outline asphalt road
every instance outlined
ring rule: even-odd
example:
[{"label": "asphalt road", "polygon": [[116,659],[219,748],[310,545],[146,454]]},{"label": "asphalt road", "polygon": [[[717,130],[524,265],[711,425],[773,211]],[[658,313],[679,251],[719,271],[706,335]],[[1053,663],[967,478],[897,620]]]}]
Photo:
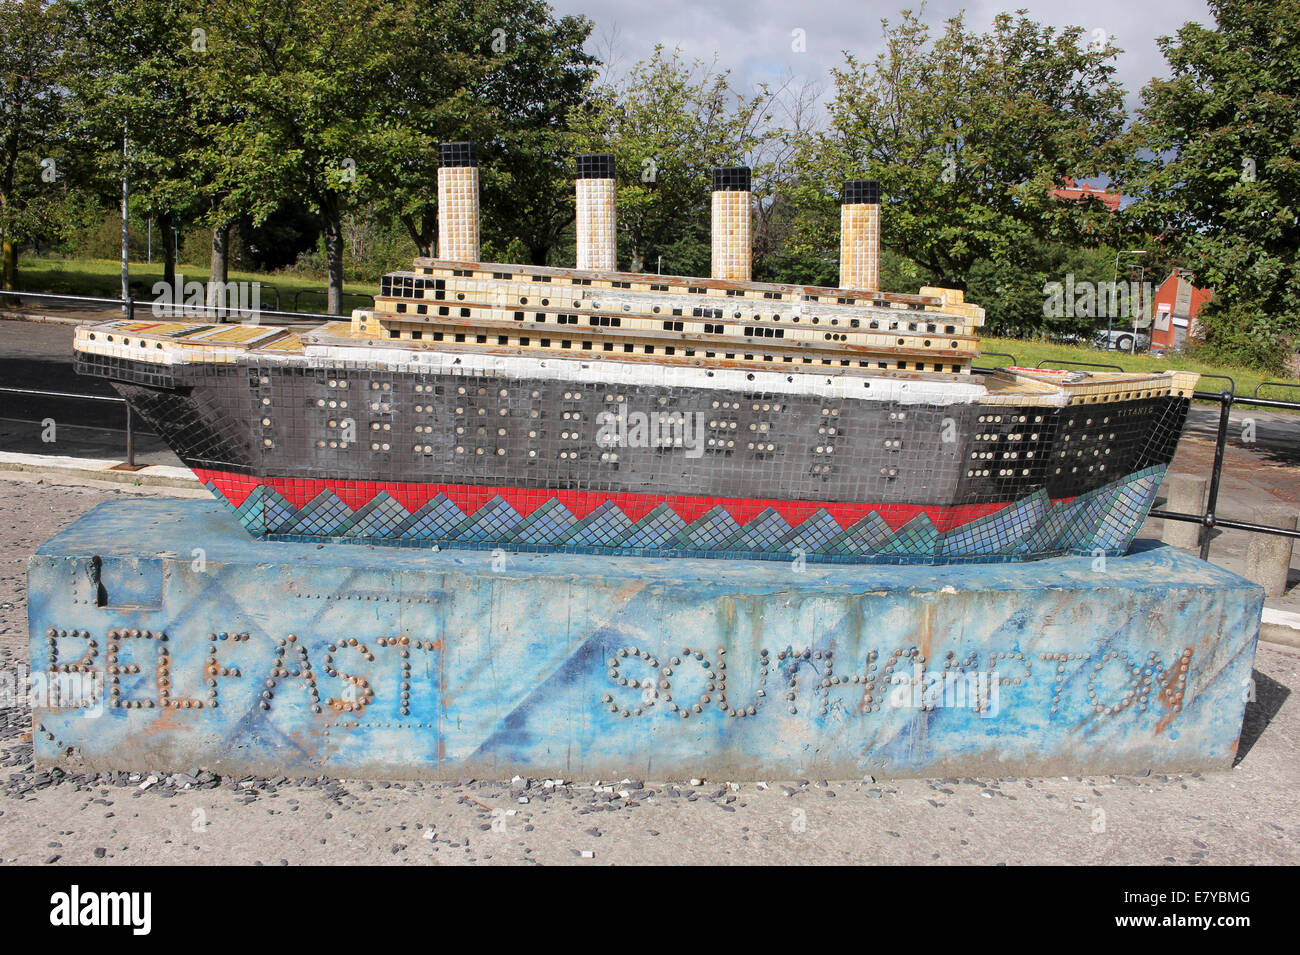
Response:
[{"label": "asphalt road", "polygon": [[[0,393],[0,451],[96,458],[122,459],[126,452],[126,408],[123,404],[95,401]],[[107,380],[77,375],[73,370],[72,351],[74,325],[0,320],[0,387],[117,397]],[[180,462],[142,420],[132,419],[137,463],[180,466]],[[54,441],[43,440],[50,435],[47,422],[54,421]]]}]

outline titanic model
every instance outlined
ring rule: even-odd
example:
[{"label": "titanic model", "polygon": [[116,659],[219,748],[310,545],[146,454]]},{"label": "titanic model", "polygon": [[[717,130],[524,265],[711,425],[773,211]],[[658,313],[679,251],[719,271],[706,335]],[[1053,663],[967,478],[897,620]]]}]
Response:
[{"label": "titanic model", "polygon": [[1197,376],[1179,371],[1143,374],[972,367],[984,314],[958,291],[930,287],[910,296],[879,291],[880,189],[874,180],[844,183],[839,289],[751,281],[749,169],[721,167],[712,178],[712,278],[617,272],[614,164],[609,155],[582,156],[577,162],[577,268],[480,263],[478,171],[472,143],[443,145],[439,178],[439,256],[384,277],[373,308],[307,331],[253,324],[115,320],[77,330],[76,371],[106,378],[253,535],[264,539],[619,554],[914,563],[1026,560],[1064,554],[1124,553],[1145,518],[1177,442]]}]

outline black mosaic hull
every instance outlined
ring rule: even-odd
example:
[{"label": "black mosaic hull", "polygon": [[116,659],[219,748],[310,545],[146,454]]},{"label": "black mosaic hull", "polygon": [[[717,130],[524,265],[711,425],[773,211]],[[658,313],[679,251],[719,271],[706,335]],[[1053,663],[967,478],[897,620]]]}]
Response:
[{"label": "black mosaic hull", "polygon": [[[1062,408],[971,404],[923,405],[759,393],[726,395],[712,390],[524,380],[466,375],[396,373],[359,364],[330,367],[249,362],[161,369],[156,365],[77,353],[77,371],[107,377],[191,468],[288,479],[484,485],[622,493],[949,506],[1012,502],[1041,489],[1051,499],[1071,498],[1172,459],[1189,403],[1187,398],[1167,397]],[[696,458],[677,447],[603,447],[597,439],[604,413],[621,409],[652,414],[700,414],[702,445]]]},{"label": "black mosaic hull", "polygon": [[[319,366],[284,360],[166,366],[78,352],[77,371],[106,377],[255,536],[267,539],[622,554],[852,562],[943,563],[1028,560],[1070,553],[1124,553],[1146,516],[1187,414],[1187,399],[1166,397],[1062,408],[965,403],[937,404],[527,378],[346,363]],[[619,413],[698,414],[699,429],[686,447],[600,442],[599,434]]]}]

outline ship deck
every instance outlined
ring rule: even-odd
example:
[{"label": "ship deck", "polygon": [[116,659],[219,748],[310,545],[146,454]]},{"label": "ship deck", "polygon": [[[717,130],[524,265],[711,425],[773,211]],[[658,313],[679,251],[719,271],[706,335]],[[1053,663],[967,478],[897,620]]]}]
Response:
[{"label": "ship deck", "polygon": [[[357,338],[353,333],[355,322],[332,321],[308,331],[276,326],[248,324],[232,325],[159,320],[114,320],[77,329],[77,350],[162,365],[225,363],[256,359],[275,361],[364,361],[377,351],[414,358],[431,352],[500,357],[539,357],[536,351],[514,345],[411,339]],[[1197,376],[1184,372],[1126,373],[1015,368],[964,374],[853,367],[817,363],[778,369],[796,375],[820,378],[847,376],[936,385],[975,385],[984,389],[979,401],[988,404],[1093,404],[1169,395],[1190,396]],[[585,364],[608,363],[651,369],[655,366],[734,370],[747,370],[754,366],[740,358],[622,353],[608,357],[579,351],[552,355],[556,358],[580,360]]]}]

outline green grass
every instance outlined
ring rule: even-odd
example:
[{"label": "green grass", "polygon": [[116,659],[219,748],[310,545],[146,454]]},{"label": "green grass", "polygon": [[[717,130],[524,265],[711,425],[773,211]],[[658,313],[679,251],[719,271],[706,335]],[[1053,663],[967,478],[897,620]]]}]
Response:
[{"label": "green grass", "polygon": [[[1300,379],[1273,376],[1245,367],[1211,363],[1180,357],[1165,359],[1144,355],[1132,355],[1116,351],[1109,352],[1087,346],[1054,344],[1037,341],[986,337],[982,339],[980,349],[982,353],[996,352],[1012,354],[1020,366],[1036,366],[1046,360],[1051,367],[1070,367],[1056,364],[1060,361],[1086,362],[1119,366],[1128,372],[1183,370],[1209,375],[1227,375],[1235,381],[1235,394],[1249,398],[1260,383],[1266,381],[1285,381],[1300,385]],[[1258,397],[1296,401],[1300,399],[1300,388],[1284,388],[1262,388]],[[1227,381],[1207,377],[1198,382],[1196,390],[1217,392],[1230,387]],[[986,365],[1010,363],[1005,359],[998,357],[993,360],[979,363]]]},{"label": "green grass", "polygon": [[[121,293],[121,263],[117,260],[24,257],[19,263],[19,287],[26,291],[113,298],[119,298]],[[324,313],[326,283],[323,279],[280,273],[273,274],[230,271],[228,281],[258,282],[274,287],[280,297],[278,307],[275,294],[265,289],[260,296],[263,309]],[[131,262],[129,268],[132,293],[136,299],[153,301],[153,285],[162,280],[162,262],[151,263]],[[209,265],[205,263],[178,264],[177,273],[187,281],[207,282]],[[372,295],[377,294],[379,282],[377,275],[373,283],[344,282],[344,291]],[[344,296],[344,312],[369,304],[368,300]],[[301,295],[296,309],[294,305],[294,294],[308,290],[322,294]]]}]

